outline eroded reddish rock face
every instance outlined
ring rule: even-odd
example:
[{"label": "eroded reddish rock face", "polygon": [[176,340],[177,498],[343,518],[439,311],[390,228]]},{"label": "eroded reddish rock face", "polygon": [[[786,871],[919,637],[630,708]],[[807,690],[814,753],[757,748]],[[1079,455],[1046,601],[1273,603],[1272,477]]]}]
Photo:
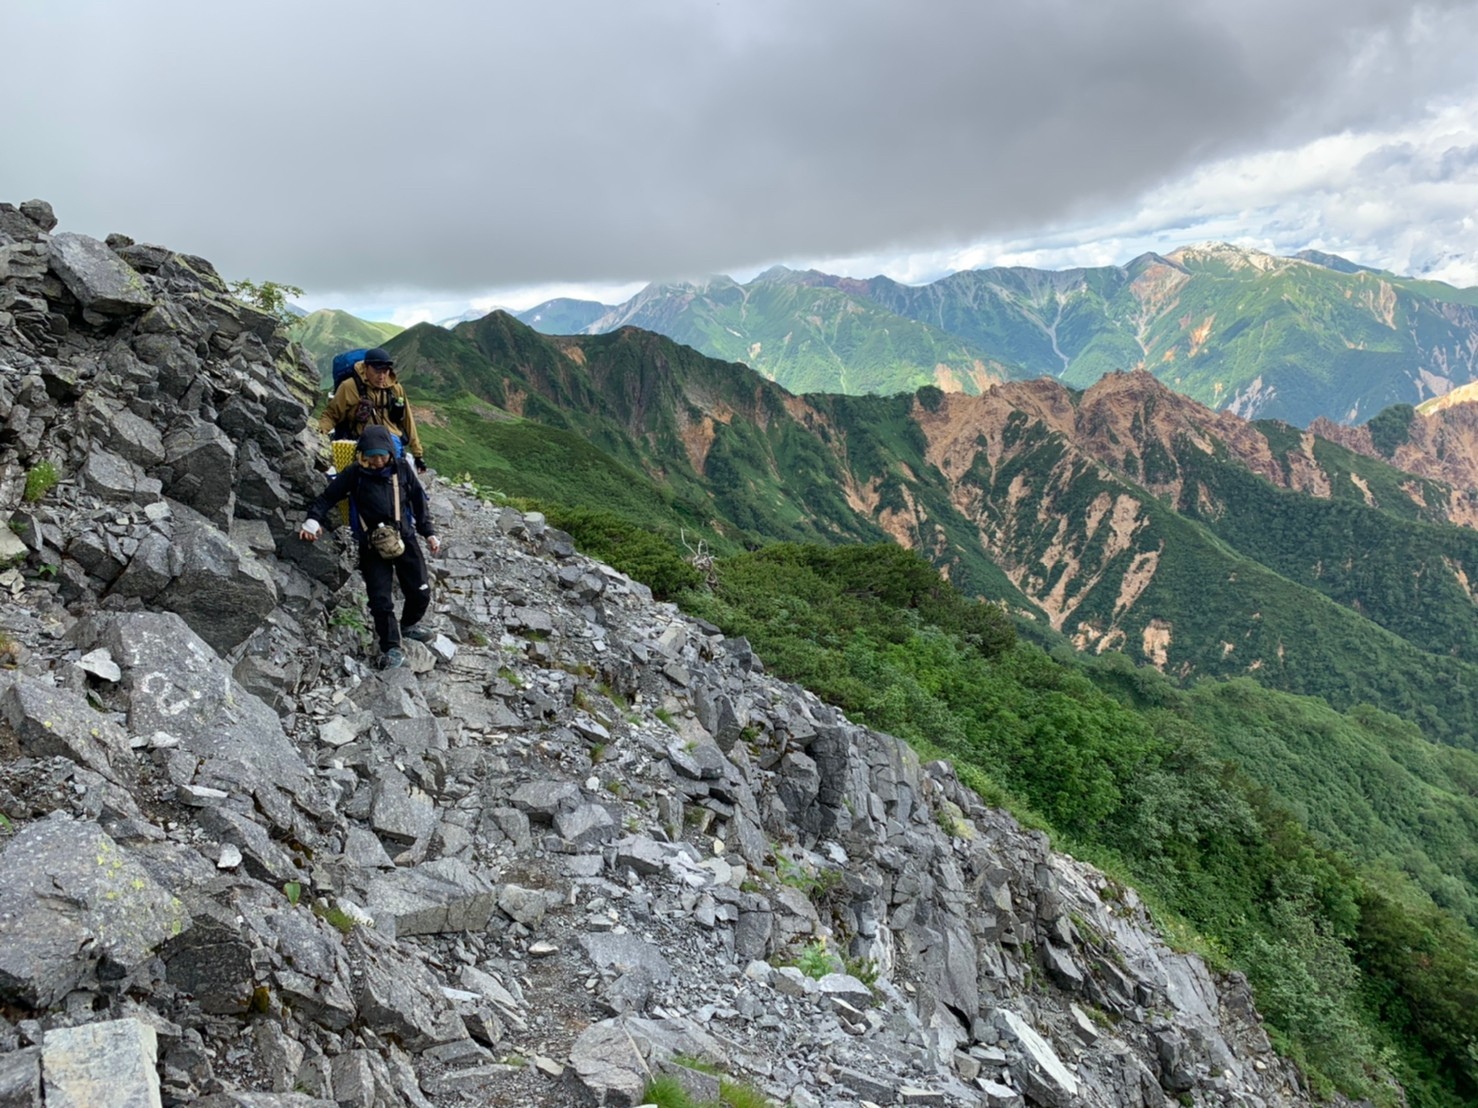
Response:
[{"label": "eroded reddish rock face", "polygon": [[[1435,405],[1427,414],[1418,413],[1409,424],[1408,441],[1399,445],[1387,462],[1415,476],[1446,483],[1452,487],[1446,504],[1426,506],[1439,508],[1450,522],[1464,526],[1478,527],[1478,391],[1460,390],[1464,395],[1455,394],[1448,403]],[[1309,427],[1311,432],[1361,454],[1373,457],[1383,457],[1374,445],[1368,426],[1348,427],[1321,418]],[[1415,501],[1426,504],[1423,491],[1413,482],[1408,491]]]},{"label": "eroded reddish rock face", "polygon": [[[1321,437],[1360,454],[1380,458],[1368,430],[1320,421],[1304,432],[1284,425],[1258,425],[1226,411],[1215,411],[1167,388],[1146,370],[1106,375],[1081,395],[1050,379],[1000,384],[975,397],[952,393],[915,407],[914,416],[927,439],[926,458],[949,481],[953,506],[976,524],[982,542],[1015,585],[1043,610],[1053,627],[1072,635],[1080,648],[1096,650],[1123,647],[1127,627],[1139,637],[1138,621],[1124,621],[1154,579],[1163,550],[1148,517],[1150,503],[1133,491],[1136,485],[1175,509],[1214,519],[1223,508],[1188,467],[1194,452],[1232,459],[1274,485],[1328,500],[1341,480],[1353,482],[1369,504],[1376,498],[1357,475],[1328,471],[1316,448]],[[1388,461],[1414,475],[1401,490],[1430,514],[1465,526],[1478,526],[1478,403],[1467,403],[1414,419],[1409,438]],[[888,532],[905,545],[925,546],[917,537],[931,532],[927,520],[893,514],[887,521]],[[1115,590],[1110,614],[1084,618],[1078,610],[1103,587]],[[1138,643],[1147,657],[1164,656],[1172,631],[1166,626],[1155,633],[1166,641]],[[1095,494],[1082,491],[1084,480],[1103,484]],[[1447,491],[1430,482],[1450,483]]]}]

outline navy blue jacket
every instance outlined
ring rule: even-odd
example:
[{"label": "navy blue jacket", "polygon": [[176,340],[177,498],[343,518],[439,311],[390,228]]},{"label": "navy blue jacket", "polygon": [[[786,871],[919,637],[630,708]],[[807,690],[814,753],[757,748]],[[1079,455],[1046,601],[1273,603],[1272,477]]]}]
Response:
[{"label": "navy blue jacket", "polygon": [[379,470],[366,469],[355,461],[334,477],[308,510],[307,517],[322,524],[341,501],[349,498],[358,515],[361,541],[366,533],[380,523],[393,521],[394,517],[392,474],[399,478],[401,521],[400,531],[406,542],[413,542],[416,533],[430,538],[435,532],[429,509],[429,500],[408,458],[401,458]]}]

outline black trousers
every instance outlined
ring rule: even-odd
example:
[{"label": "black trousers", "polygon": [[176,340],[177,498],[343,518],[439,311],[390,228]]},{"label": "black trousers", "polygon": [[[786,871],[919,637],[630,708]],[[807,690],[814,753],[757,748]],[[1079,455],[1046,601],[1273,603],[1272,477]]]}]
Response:
[{"label": "black trousers", "polygon": [[[365,541],[360,544],[360,570],[366,586],[369,607],[382,653],[401,644],[400,626],[415,626],[427,611],[430,599],[428,574],[419,539],[412,538],[407,541],[404,554],[393,562],[382,559]],[[404,598],[399,623],[394,618],[393,583],[398,578]]]}]

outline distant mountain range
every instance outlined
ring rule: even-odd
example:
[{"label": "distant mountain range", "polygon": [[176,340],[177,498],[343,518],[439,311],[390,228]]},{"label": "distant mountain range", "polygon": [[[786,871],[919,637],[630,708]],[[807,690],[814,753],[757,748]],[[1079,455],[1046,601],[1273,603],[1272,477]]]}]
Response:
[{"label": "distant mountain range", "polygon": [[1321,416],[1342,423],[1359,423],[1391,404],[1418,404],[1478,378],[1478,291],[1380,272],[1316,250],[1287,259],[1224,244],[1207,244],[1142,256],[1123,266],[1050,271],[1013,267],[960,272],[923,286],[908,286],[884,277],[860,280],[775,266],[743,285],[726,277],[649,286],[619,306],[571,300],[550,301],[515,315],[546,334],[605,333],[629,324],[664,334],[715,358],[745,363],[794,393],[893,394],[928,385],[975,395],[995,381],[1053,377],[1080,389],[1111,373],[1139,368],[1209,407],[1304,425]]},{"label": "distant mountain range", "polygon": [[997,600],[1084,651],[1116,650],[1175,675],[1248,675],[1281,689],[1324,696],[1339,707],[1368,701],[1415,719],[1435,737],[1470,746],[1478,742],[1478,532],[1452,523],[1474,521],[1474,491],[1421,472],[1478,452],[1472,405],[1421,416],[1403,407],[1355,432],[1343,444],[1275,421],[1251,422],[1176,394],[1147,371],[1109,374],[1081,393],[1053,380],[1003,383],[976,397],[927,388],[897,396],[793,395],[738,364],[718,361],[633,326],[605,335],[550,337],[498,313],[448,330],[419,324],[388,343],[431,410],[422,435],[442,471],[468,471],[507,494],[602,507],[655,526],[680,527],[728,548],[773,540],[851,542],[889,538],[924,553],[969,592]]}]

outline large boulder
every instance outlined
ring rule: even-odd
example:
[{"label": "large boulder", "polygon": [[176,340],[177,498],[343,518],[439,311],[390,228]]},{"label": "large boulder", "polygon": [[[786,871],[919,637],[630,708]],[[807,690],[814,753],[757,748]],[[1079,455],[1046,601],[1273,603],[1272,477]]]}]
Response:
[{"label": "large boulder", "polygon": [[94,974],[110,979],[119,979],[150,956],[159,945],[188,927],[191,920],[180,902],[95,823],[52,819],[26,825],[6,841],[0,860],[0,1000],[34,1009],[50,1008]]},{"label": "large boulder", "polygon": [[100,241],[74,232],[62,232],[53,235],[51,241],[51,268],[86,310],[105,315],[129,315],[141,313],[154,305],[154,300],[145,287],[142,276]]},{"label": "large boulder", "polygon": [[120,725],[97,712],[80,693],[21,675],[0,674],[0,717],[15,735],[21,754],[39,758],[62,756],[95,771],[114,783],[132,782],[136,774],[128,736]]},{"label": "large boulder", "polygon": [[87,1108],[104,1103],[119,1108],[158,1108],[162,1103],[160,1082],[157,1070],[158,1050],[156,1030],[137,1019],[127,1018],[46,1031],[42,1047],[45,1099],[48,1108]]},{"label": "large boulder", "polygon": [[184,509],[176,511],[173,554],[179,561],[173,580],[154,598],[159,605],[177,614],[216,651],[224,654],[247,638],[277,605],[278,593],[271,572],[248,550],[233,544],[226,534],[201,516]]},{"label": "large boulder", "polygon": [[163,440],[167,468],[166,492],[173,499],[188,505],[206,517],[218,528],[228,529],[233,515],[236,446],[221,429],[198,418],[190,418],[174,426]]},{"label": "large boulder", "polygon": [[80,621],[71,636],[84,651],[105,646],[122,671],[121,687],[125,700],[129,730],[145,736],[162,731],[178,739],[181,747],[200,760],[200,772],[226,777],[239,791],[268,806],[269,814],[277,808],[274,795],[281,788],[301,799],[309,797],[311,773],[284,732],[276,712],[233,680],[229,667],[174,613],[137,612],[133,613],[100,613]]}]

